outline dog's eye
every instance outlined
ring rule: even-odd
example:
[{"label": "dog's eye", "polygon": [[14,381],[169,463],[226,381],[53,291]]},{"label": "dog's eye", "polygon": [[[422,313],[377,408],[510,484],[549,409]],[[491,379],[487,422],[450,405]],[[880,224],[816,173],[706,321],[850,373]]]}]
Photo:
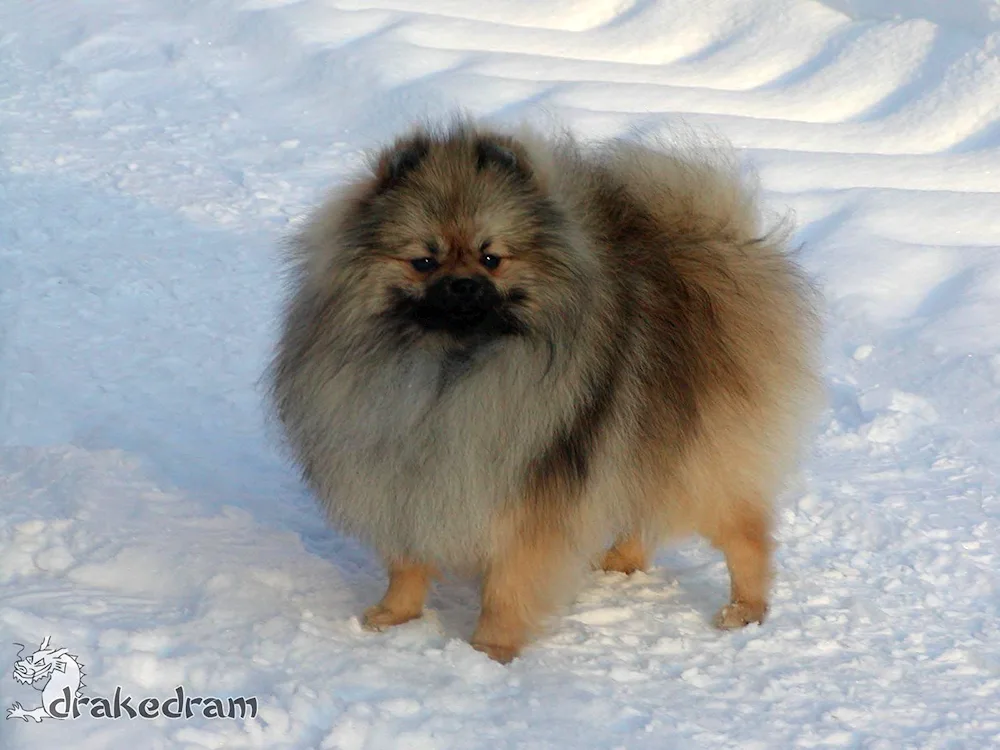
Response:
[{"label": "dog's eye", "polygon": [[416,271],[423,273],[427,273],[439,268],[439,263],[435,258],[429,257],[423,257],[411,260],[411,264]]},{"label": "dog's eye", "polygon": [[500,256],[489,254],[484,254],[481,259],[481,263],[487,270],[495,270],[501,263],[502,259]]}]

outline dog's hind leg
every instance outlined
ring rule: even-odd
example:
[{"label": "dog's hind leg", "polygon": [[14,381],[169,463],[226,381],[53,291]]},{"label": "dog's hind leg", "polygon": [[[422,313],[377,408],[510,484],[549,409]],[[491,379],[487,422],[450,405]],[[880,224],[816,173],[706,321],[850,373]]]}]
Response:
[{"label": "dog's hind leg", "polygon": [[753,505],[742,507],[736,515],[722,524],[710,534],[706,534],[714,546],[723,552],[731,579],[731,590],[730,603],[722,608],[714,617],[714,624],[721,629],[741,628],[751,623],[762,623],[768,610],[768,595],[772,574],[771,569],[772,541],[770,535],[770,522],[766,511]]},{"label": "dog's hind leg", "polygon": [[637,571],[643,571],[647,569],[649,562],[646,546],[640,534],[628,534],[618,537],[612,547],[605,552],[599,564],[600,569],[609,572],[620,572],[629,575]]}]

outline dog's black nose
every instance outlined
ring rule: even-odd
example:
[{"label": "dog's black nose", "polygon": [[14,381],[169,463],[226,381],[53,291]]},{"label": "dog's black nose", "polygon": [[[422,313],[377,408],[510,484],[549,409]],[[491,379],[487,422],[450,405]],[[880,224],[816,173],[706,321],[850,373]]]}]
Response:
[{"label": "dog's black nose", "polygon": [[487,282],[486,279],[479,277],[456,277],[449,280],[446,287],[447,293],[456,302],[460,304],[467,304],[475,301],[482,297],[486,289]]},{"label": "dog's black nose", "polygon": [[507,335],[514,332],[513,325],[508,319],[503,297],[488,277],[473,275],[468,276],[448,275],[436,280],[428,287],[421,298],[411,300],[405,307],[406,316],[427,331],[445,331],[459,337],[476,335],[489,336]]}]

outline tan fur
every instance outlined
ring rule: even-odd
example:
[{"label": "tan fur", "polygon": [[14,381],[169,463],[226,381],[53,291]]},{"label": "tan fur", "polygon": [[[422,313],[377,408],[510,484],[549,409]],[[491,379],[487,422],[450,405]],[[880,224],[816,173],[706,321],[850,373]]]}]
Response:
[{"label": "tan fur", "polygon": [[642,539],[642,534],[641,530],[633,534],[631,533],[620,536],[606,552],[601,559],[599,567],[606,572],[617,572],[629,575],[637,571],[644,571],[648,564],[648,550]]},{"label": "tan fur", "polygon": [[376,605],[367,609],[364,614],[363,623],[367,629],[378,630],[404,623],[421,616],[426,598],[432,579],[437,576],[437,571],[431,566],[404,560],[390,561],[388,566],[389,582],[387,590],[381,601]]},{"label": "tan fur", "polygon": [[[274,401],[294,457],[336,526],[371,543],[390,563],[390,590],[365,618],[371,628],[418,617],[435,566],[483,576],[483,609],[472,644],[502,662],[516,656],[558,604],[573,594],[575,577],[593,561],[623,573],[644,568],[659,543],[692,532],[709,539],[726,557],[732,580],[731,600],[715,620],[726,629],[764,619],[770,575],[772,503],[792,465],[817,399],[816,355],[818,331],[812,290],[785,250],[783,237],[760,227],[755,190],[724,150],[617,141],[584,148],[567,136],[547,138],[525,131],[510,135],[462,121],[441,131],[417,130],[376,155],[370,172],[333,196],[294,243],[292,293],[272,374]],[[412,324],[435,288],[456,279],[482,279],[503,298],[504,332],[471,335]],[[436,269],[415,271],[413,260],[433,256]],[[486,253],[499,257],[499,267],[486,268]]]}]

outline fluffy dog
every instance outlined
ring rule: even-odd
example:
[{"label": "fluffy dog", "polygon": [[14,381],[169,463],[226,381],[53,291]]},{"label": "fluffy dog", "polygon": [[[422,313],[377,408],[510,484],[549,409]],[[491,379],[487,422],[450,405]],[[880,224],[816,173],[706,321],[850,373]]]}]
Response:
[{"label": "fluffy dog", "polygon": [[526,130],[505,132],[463,120],[447,127],[416,129],[375,155],[368,170],[334,194],[293,242],[291,295],[270,377],[274,404],[296,462],[337,528],[370,543],[387,562],[390,583],[382,601],[364,612],[364,625],[375,630],[420,617],[429,585],[442,569],[482,576],[482,610],[471,645],[502,662],[515,658],[557,604],[573,594],[574,576],[591,564],[627,573],[646,567],[656,546],[667,538],[697,532],[723,552],[731,578],[731,598],[714,619],[720,628],[736,628],[765,618],[771,572],[772,503],[796,457],[819,393],[816,363],[818,329],[813,290],[787,252],[783,235],[761,231],[755,190],[724,151],[618,140],[584,147],[567,134],[548,138]]}]

